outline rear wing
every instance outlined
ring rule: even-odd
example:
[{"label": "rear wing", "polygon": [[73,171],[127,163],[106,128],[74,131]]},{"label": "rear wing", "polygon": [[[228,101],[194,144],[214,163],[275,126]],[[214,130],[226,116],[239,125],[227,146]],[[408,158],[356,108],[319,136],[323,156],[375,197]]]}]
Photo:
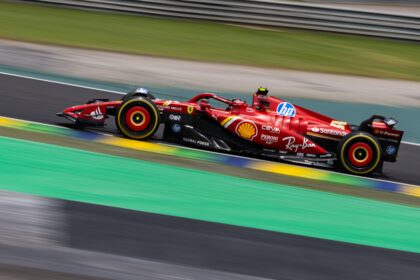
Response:
[{"label": "rear wing", "polygon": [[368,132],[375,136],[380,143],[382,148],[383,156],[383,161],[395,162],[396,160],[399,148],[404,132],[400,130],[394,128],[398,121],[393,118],[386,118],[382,116],[376,115],[372,115],[368,120],[362,121],[359,127],[359,130]]}]

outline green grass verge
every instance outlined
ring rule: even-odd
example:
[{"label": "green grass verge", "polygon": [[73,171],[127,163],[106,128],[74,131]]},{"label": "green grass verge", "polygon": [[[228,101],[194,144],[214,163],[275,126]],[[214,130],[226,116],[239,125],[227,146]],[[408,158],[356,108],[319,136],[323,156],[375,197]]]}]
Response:
[{"label": "green grass verge", "polygon": [[9,3],[0,0],[0,37],[11,39],[98,49],[175,58],[279,68],[390,78],[420,80],[420,47],[419,43],[317,32],[286,30],[271,31],[265,30],[257,30],[214,23],[152,18],[146,17],[48,7],[29,4]]}]

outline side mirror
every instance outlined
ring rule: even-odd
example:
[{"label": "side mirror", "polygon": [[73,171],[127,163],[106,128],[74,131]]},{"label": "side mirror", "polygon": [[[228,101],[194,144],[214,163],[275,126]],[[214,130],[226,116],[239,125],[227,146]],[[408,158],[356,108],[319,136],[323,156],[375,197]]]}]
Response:
[{"label": "side mirror", "polygon": [[386,118],[384,121],[387,126],[391,128],[393,128],[398,122],[397,120],[391,117],[390,118]]}]

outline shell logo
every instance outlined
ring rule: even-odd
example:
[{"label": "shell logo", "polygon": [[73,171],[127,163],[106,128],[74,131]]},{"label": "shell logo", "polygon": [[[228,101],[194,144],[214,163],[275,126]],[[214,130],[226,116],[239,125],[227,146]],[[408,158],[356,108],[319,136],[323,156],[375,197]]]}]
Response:
[{"label": "shell logo", "polygon": [[249,121],[244,121],[240,123],[239,123],[236,128],[236,133],[241,137],[247,140],[251,140],[256,136],[258,132],[257,128],[255,124]]}]

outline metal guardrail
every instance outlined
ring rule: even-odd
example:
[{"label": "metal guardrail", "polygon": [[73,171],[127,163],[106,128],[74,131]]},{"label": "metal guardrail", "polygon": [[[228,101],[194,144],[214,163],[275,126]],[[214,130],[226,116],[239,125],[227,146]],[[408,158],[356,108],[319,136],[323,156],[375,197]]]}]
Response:
[{"label": "metal guardrail", "polygon": [[323,7],[313,4],[301,4],[282,1],[258,0],[138,0],[123,0],[119,1],[113,0],[64,0],[60,1],[46,0],[34,0],[30,1],[71,6],[82,8],[100,9],[134,13],[157,16],[162,16],[217,21],[237,24],[256,25],[275,27],[286,27],[307,29],[384,37],[420,41],[420,17],[369,12]]},{"label": "metal guardrail", "polygon": [[404,5],[420,5],[420,0],[301,0],[302,2],[315,3],[319,3],[338,4],[336,3],[343,4],[355,4],[372,5],[376,5],[380,4],[381,5],[385,4],[390,5],[399,5],[397,6]]}]

